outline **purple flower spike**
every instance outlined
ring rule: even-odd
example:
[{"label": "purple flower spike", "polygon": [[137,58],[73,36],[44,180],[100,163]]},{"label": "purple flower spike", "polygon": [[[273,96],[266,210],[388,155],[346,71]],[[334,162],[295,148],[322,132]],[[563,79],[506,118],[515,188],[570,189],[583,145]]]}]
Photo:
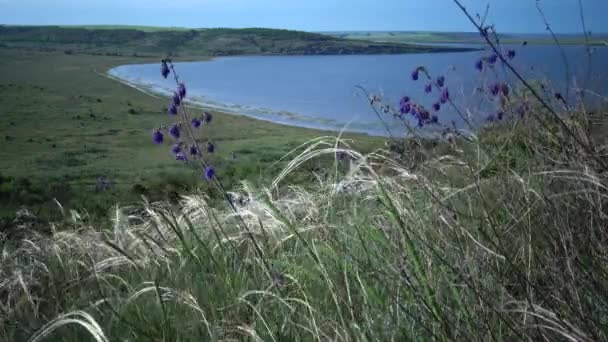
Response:
[{"label": "purple flower spike", "polygon": [[167,63],[163,60],[161,64],[161,75],[166,79],[170,72],[169,67],[168,69]]},{"label": "purple flower spike", "polygon": [[178,144],[174,144],[171,149],[171,152],[175,155],[176,155],[181,152],[181,146]]},{"label": "purple flower spike", "polygon": [[169,130],[170,135],[176,139],[178,139],[180,136],[180,130],[177,124],[173,124]]},{"label": "purple flower spike", "polygon": [[178,161],[183,161],[183,162],[187,161],[187,160],[186,156],[182,153],[180,152],[175,155],[175,159]]},{"label": "purple flower spike", "polygon": [[186,95],[186,88],[184,84],[185,83],[179,83],[177,90],[178,96],[179,94],[180,99],[184,99]]},{"label": "purple flower spike", "polygon": [[498,56],[496,54],[492,54],[488,59],[488,62],[491,64],[495,64],[497,62]]},{"label": "purple flower spike", "polygon": [[190,150],[189,151],[192,156],[196,156],[199,155],[199,152],[196,146],[195,145],[191,145],[193,146],[190,146]]},{"label": "purple flower spike", "polygon": [[447,88],[445,88],[442,92],[440,99],[440,102],[443,104],[445,104],[450,98],[449,92]]},{"label": "purple flower spike", "polygon": [[208,112],[204,112],[204,114],[203,119],[205,123],[210,123],[212,120],[212,114]]},{"label": "purple flower spike", "polygon": [[484,60],[480,59],[475,63],[475,67],[478,71],[482,71],[483,69],[483,61]]},{"label": "purple flower spike", "polygon": [[511,59],[515,58],[516,54],[517,53],[513,50],[511,49],[507,51],[507,56],[510,60]]},{"label": "purple flower spike", "polygon": [[441,107],[440,103],[438,102],[437,102],[433,104],[433,108],[435,111],[439,111]]},{"label": "purple flower spike", "polygon": [[419,68],[417,68],[413,70],[411,76],[414,81],[417,81],[419,78]]},{"label": "purple flower spike", "polygon": [[209,142],[207,144],[207,152],[212,153],[214,153],[215,149],[215,145],[213,143]]},{"label": "purple flower spike", "polygon": [[176,91],[173,96],[173,103],[175,106],[179,106],[181,103],[181,99],[178,93]]},{"label": "purple flower spike", "polygon": [[171,115],[177,115],[178,111],[178,107],[173,103],[171,103],[167,111],[168,114]]},{"label": "purple flower spike", "polygon": [[215,171],[214,170],[211,166],[207,166],[204,171],[204,177],[209,181],[213,179],[215,175]]},{"label": "purple flower spike", "polygon": [[192,119],[191,123],[192,127],[196,129],[200,128],[201,124],[201,120],[197,118],[193,118],[195,119]]},{"label": "purple flower spike", "polygon": [[161,130],[155,129],[152,134],[152,139],[153,143],[158,144],[162,144],[164,139],[163,133],[159,131]]},{"label": "purple flower spike", "polygon": [[426,84],[424,88],[425,93],[431,93],[432,89],[432,85],[429,83],[430,84]]},{"label": "purple flower spike", "polygon": [[439,87],[443,87],[445,83],[445,77],[443,76],[439,76],[441,77],[438,77],[436,82]]}]

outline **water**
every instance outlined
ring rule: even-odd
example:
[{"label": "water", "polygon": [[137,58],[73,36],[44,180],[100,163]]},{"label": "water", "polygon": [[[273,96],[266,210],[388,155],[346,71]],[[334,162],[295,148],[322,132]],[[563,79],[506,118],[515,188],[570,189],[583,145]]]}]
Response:
[{"label": "water", "polygon": [[[425,66],[434,76],[444,75],[453,100],[459,109],[468,115],[476,126],[482,124],[488,115],[498,111],[498,104],[487,94],[480,94],[477,88],[486,88],[498,78],[510,82],[514,87],[519,85],[506,71],[500,63],[492,70],[486,67],[482,73],[475,71],[474,64],[481,56],[488,56],[487,50],[474,52],[396,55],[302,56],[252,56],[219,58],[204,62],[177,63],[176,67],[188,87],[189,100],[211,108],[290,125],[333,130],[343,129],[377,135],[388,135],[384,126],[371,108],[359,85],[371,93],[381,95],[385,102],[397,108],[400,96],[406,95],[429,108],[440,96],[436,89],[429,95],[425,94],[423,76],[417,83],[411,80],[410,73],[417,66]],[[564,46],[569,75],[567,75],[562,55],[556,46],[504,46],[516,50],[517,55],[512,64],[528,79],[543,80],[548,86],[548,97],[555,92],[570,93],[570,101],[574,101],[576,86],[604,96],[608,96],[608,48],[594,47],[591,66],[584,46]],[[165,80],[160,76],[158,64],[123,65],[111,70],[109,74],[156,92],[166,93],[176,87],[172,80]],[[466,128],[461,116],[453,109],[445,106],[437,113],[441,123]],[[393,135],[404,134],[404,126],[389,115],[382,115]],[[588,92],[585,99],[595,105],[600,102],[600,98]],[[589,65],[591,78],[587,78]]]}]

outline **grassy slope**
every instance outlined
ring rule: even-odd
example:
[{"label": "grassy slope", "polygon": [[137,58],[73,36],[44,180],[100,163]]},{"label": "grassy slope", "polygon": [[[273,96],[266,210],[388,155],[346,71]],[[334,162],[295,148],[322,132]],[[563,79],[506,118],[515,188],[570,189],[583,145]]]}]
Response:
[{"label": "grassy slope", "polygon": [[[477,33],[458,32],[408,32],[396,31],[392,32],[388,31],[346,31],[342,32],[324,32],[326,34],[346,39],[356,39],[392,43],[407,43],[411,44],[422,43],[460,43],[483,44],[485,43]],[[553,39],[549,35],[520,34],[500,34],[501,42],[507,44],[519,44],[525,41],[531,44],[554,44]],[[558,39],[561,44],[585,44],[585,38],[581,35],[558,35]],[[604,34],[595,35],[590,38],[590,43],[596,45],[606,45],[608,41],[608,35]]]},{"label": "grassy slope", "polygon": [[[151,98],[137,91],[95,73],[106,70],[112,66],[135,62],[133,58],[80,55],[72,56],[61,53],[37,53],[0,49],[0,129],[4,147],[0,151],[0,173],[6,176],[25,177],[35,184],[43,182],[38,188],[17,196],[22,187],[12,188],[4,183],[4,190],[13,193],[13,200],[5,192],[1,208],[12,213],[18,205],[45,202],[47,206],[54,207],[48,196],[56,197],[70,207],[84,207],[100,215],[117,201],[123,203],[138,200],[139,191],[133,191],[133,187],[138,184],[148,189],[146,194],[156,198],[164,198],[174,191],[183,192],[201,184],[198,174],[173,161],[169,153],[169,145],[159,146],[151,144],[150,129],[172,122],[161,109],[165,101]],[[203,137],[217,142],[218,153],[211,159],[229,186],[234,180],[253,179],[275,175],[276,169],[272,164],[292,148],[323,132],[277,125],[248,118],[217,113],[212,125],[203,130]],[[94,193],[97,176],[106,176],[116,185],[109,193]],[[380,140],[361,136],[361,146],[373,146]],[[231,152],[236,153],[237,159],[232,161]],[[137,59],[143,63],[148,59]]]},{"label": "grassy slope", "polygon": [[346,54],[389,53],[402,53],[446,51],[443,47],[442,49],[395,43],[382,43],[359,40],[347,40],[320,34],[295,31],[258,28],[242,29],[221,29],[163,30],[124,28],[61,27],[51,26],[30,27],[26,26],[0,26],[0,46],[46,50],[53,50],[94,54],[162,56],[167,55],[208,56],[258,54]]}]

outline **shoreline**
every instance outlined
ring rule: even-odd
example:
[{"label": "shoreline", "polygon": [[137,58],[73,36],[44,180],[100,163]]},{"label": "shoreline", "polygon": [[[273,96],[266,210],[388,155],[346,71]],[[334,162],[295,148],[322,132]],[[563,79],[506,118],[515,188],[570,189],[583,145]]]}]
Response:
[{"label": "shoreline", "polygon": [[[281,121],[277,121],[270,118],[266,118],[259,115],[245,113],[218,105],[216,106],[205,104],[201,101],[194,101],[189,99],[185,101],[185,106],[194,109],[214,111],[226,115],[238,117],[243,117],[268,123],[293,128],[297,128],[322,132],[354,135],[358,135],[375,138],[385,138],[390,136],[385,134],[371,134],[366,131],[348,129],[348,125],[341,128],[341,129],[318,125],[310,125],[306,126],[304,123],[298,124]],[[113,66],[104,73],[94,70],[95,73],[99,75],[126,86],[158,100],[166,99],[170,97],[168,92],[144,86],[112,74],[109,71],[119,66]],[[267,114],[280,117],[279,112],[273,112],[269,108]],[[285,113],[291,116],[305,118],[305,116],[294,113]],[[206,62],[214,59],[199,61],[197,62]],[[126,65],[135,65],[133,64],[123,64]],[[260,109],[263,111],[266,109]]]}]

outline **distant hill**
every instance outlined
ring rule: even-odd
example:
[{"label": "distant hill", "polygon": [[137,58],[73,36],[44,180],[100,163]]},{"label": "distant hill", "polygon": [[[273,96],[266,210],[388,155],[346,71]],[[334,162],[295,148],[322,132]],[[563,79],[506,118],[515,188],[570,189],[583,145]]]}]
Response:
[{"label": "distant hill", "polygon": [[387,43],[366,41],[361,39],[352,40],[315,33],[296,31],[258,28],[238,29],[194,29],[115,26],[100,27],[96,26],[0,26],[0,47],[11,48],[23,48],[43,50],[62,50],[68,53],[79,53],[154,56],[160,55],[181,56],[214,56],[278,54],[297,55],[358,54],[386,54],[449,51],[455,51],[450,48],[439,48],[391,42]]},{"label": "distant hill", "polygon": [[[414,31],[328,31],[320,33],[344,39],[351,39],[390,43],[408,43],[412,44],[421,43],[459,43],[482,44],[485,42],[477,32],[436,32]],[[547,34],[514,34],[506,33],[504,34],[499,34],[499,38],[502,42],[519,44],[525,41],[532,44],[554,44],[553,38]],[[583,34],[557,34],[560,44],[585,44],[585,38]],[[589,38],[592,45],[608,45],[608,33],[601,33],[599,34],[591,34]]]}]

